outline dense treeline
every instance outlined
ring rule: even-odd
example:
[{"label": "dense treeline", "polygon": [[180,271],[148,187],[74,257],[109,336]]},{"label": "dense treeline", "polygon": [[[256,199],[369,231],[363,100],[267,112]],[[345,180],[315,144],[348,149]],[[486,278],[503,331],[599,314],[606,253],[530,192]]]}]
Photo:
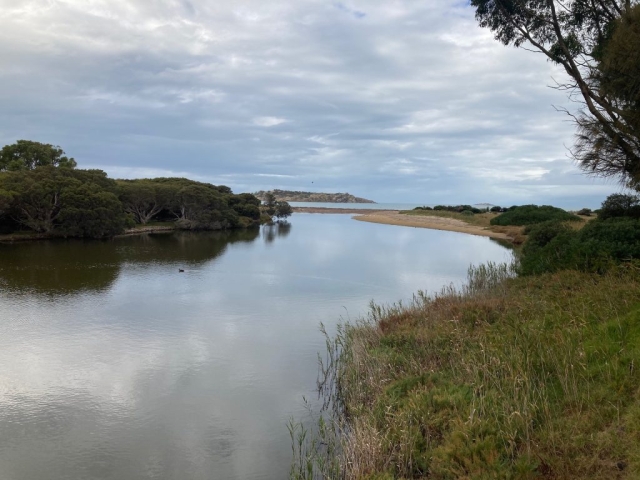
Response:
[{"label": "dense treeline", "polygon": [[0,150],[0,230],[7,233],[25,229],[52,236],[101,238],[120,234],[128,227],[153,221],[172,221],[178,229],[193,230],[220,230],[257,225],[261,220],[261,201],[251,194],[233,194],[230,188],[181,178],[164,178],[133,180],[116,180],[108,178],[106,173],[100,170],[77,170],[75,160],[67,158],[59,147],[23,140]]},{"label": "dense treeline", "polygon": [[245,227],[259,223],[261,215],[260,208],[261,201],[251,194],[234,194],[227,186],[217,186],[181,178],[159,178],[155,179],[129,180],[116,180],[116,187],[125,212],[131,215],[137,224],[145,224],[152,220],[175,220],[178,228],[193,230],[216,230],[239,227]]}]

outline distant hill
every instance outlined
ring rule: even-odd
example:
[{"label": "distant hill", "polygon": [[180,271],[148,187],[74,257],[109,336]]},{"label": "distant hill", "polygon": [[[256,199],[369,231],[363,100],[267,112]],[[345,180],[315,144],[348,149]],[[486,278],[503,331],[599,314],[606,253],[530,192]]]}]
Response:
[{"label": "distant hill", "polygon": [[[276,189],[272,190],[277,200],[291,202],[314,202],[337,203],[376,203],[374,201],[354,196],[348,193],[324,193],[312,192],[290,191]],[[264,200],[264,195],[269,192],[264,191],[260,191],[253,194],[261,200]]]}]

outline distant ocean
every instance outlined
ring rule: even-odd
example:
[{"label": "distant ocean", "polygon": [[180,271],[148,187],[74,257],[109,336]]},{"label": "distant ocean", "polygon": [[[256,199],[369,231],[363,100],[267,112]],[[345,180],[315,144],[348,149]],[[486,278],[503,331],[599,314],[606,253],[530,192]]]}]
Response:
[{"label": "distant ocean", "polygon": [[[319,202],[288,202],[293,207],[305,207],[328,208],[335,208],[364,209],[362,210],[373,209],[402,210],[411,210],[419,206],[428,206],[432,207],[436,204],[414,203],[341,203]],[[472,205],[478,208],[486,208],[486,203],[481,205]]]}]

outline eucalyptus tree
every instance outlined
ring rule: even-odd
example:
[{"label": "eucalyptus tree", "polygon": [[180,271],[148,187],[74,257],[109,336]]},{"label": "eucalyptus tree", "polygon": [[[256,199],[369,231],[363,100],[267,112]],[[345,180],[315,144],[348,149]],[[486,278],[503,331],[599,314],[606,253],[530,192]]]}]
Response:
[{"label": "eucalyptus tree", "polygon": [[275,209],[274,216],[278,219],[285,219],[290,216],[291,216],[293,212],[292,208],[288,202],[284,201],[275,201]]},{"label": "eucalyptus tree", "polygon": [[133,215],[136,222],[145,225],[163,210],[169,208],[169,204],[172,192],[171,187],[163,183],[155,182],[151,180],[144,179],[142,180],[122,180],[118,181],[118,187],[119,197],[123,204],[125,211]]},{"label": "eucalyptus tree", "polygon": [[4,173],[0,177],[0,191],[10,192],[10,199],[7,205],[7,212],[16,222],[34,231],[53,235],[99,237],[116,235],[125,228],[127,218],[120,202],[114,192],[115,182],[107,178],[104,172],[96,170],[77,170],[47,166],[43,166],[30,170],[21,170]]},{"label": "eucalyptus tree", "polygon": [[77,164],[75,160],[66,156],[64,151],[59,147],[34,141],[24,140],[18,140],[15,144],[7,145],[0,150],[0,171],[32,170],[38,167],[45,166],[75,168]]},{"label": "eucalyptus tree", "polygon": [[640,180],[640,138],[638,74],[640,67],[640,14],[637,0],[471,0],[471,5],[476,8],[476,17],[482,27],[489,28],[502,44],[532,49],[543,54],[551,61],[561,66],[568,75],[568,80],[557,83],[557,88],[568,91],[571,98],[581,101],[582,107],[578,112],[564,111],[572,116],[578,127],[577,141],[572,154],[585,171],[600,175],[617,177],[627,184],[637,185]]}]

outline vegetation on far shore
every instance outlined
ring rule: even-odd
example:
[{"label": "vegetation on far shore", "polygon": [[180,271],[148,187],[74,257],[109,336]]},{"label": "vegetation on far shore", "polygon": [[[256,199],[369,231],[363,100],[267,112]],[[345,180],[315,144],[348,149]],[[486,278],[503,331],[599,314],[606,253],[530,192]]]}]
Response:
[{"label": "vegetation on far shore", "polygon": [[5,146],[0,152],[0,233],[9,234],[9,238],[24,237],[30,234],[33,238],[50,237],[79,237],[96,238],[111,237],[138,226],[147,226],[152,222],[184,230],[220,230],[249,227],[270,221],[274,218],[282,219],[291,215],[291,207],[285,202],[268,202],[263,206],[261,201],[252,194],[234,194],[230,188],[182,178],[165,178],[126,180],[112,180],[102,170],[77,170],[75,159],[66,157],[59,147],[20,139],[16,144]]},{"label": "vegetation on far shore", "polygon": [[357,197],[348,193],[330,193],[314,192],[292,191],[275,189],[270,191],[259,191],[254,194],[257,197],[262,200],[266,200],[266,195],[270,194],[274,195],[277,200],[291,202],[313,202],[336,203],[377,203],[373,201],[363,198]]}]

